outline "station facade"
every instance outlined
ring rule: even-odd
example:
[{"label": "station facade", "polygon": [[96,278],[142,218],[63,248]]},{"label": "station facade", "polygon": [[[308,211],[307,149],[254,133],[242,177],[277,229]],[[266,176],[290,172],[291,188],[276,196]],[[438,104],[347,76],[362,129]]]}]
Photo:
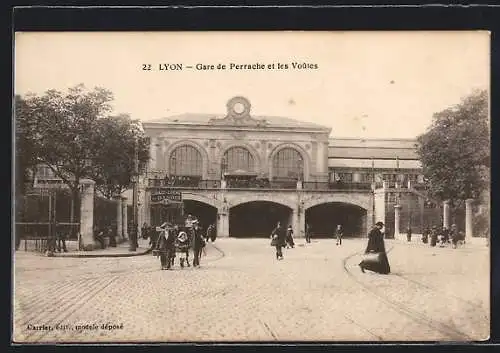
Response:
[{"label": "station facade", "polygon": [[156,226],[168,218],[170,204],[164,201],[156,202],[154,196],[167,190],[178,190],[182,195],[185,213],[198,217],[203,226],[216,224],[218,236],[245,237],[269,236],[278,220],[285,226],[291,225],[296,237],[304,237],[307,224],[314,237],[331,236],[337,224],[342,224],[346,236],[364,236],[375,221],[393,222],[395,204],[407,204],[407,212],[401,212],[399,222],[401,229],[407,225],[420,229],[424,222],[426,197],[419,189],[424,182],[416,151],[416,141],[399,139],[371,140],[330,138],[331,128],[281,117],[251,115],[251,102],[244,97],[232,97],[227,103],[225,114],[187,114],[143,122],[144,129],[151,142],[151,159],[146,171],[140,178],[139,220]]}]

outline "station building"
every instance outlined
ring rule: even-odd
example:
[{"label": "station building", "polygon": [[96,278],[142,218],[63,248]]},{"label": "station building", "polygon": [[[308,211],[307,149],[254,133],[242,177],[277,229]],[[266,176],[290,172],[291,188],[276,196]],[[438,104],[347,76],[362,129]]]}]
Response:
[{"label": "station building", "polygon": [[414,232],[420,232],[422,227],[439,219],[439,215],[425,196],[421,168],[416,151],[416,140],[398,139],[331,138],[332,128],[284,117],[268,116],[254,116],[251,112],[251,103],[247,98],[238,96],[228,100],[224,114],[184,114],[143,122],[144,129],[151,142],[151,159],[146,171],[140,178],[139,203],[139,222],[157,225],[168,219],[172,205],[164,201],[158,202],[154,196],[170,190],[180,190],[185,213],[198,217],[202,225],[216,224],[218,236],[245,237],[268,237],[278,220],[285,226],[292,225],[296,237],[304,237],[307,224],[315,237],[331,236],[337,224],[342,224],[346,236],[365,236],[370,227],[377,221],[385,221],[390,235],[412,227]]}]

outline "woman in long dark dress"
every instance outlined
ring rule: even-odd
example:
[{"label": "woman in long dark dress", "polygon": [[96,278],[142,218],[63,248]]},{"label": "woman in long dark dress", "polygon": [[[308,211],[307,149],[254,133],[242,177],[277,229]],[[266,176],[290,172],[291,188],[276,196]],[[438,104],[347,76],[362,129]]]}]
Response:
[{"label": "woman in long dark dress", "polygon": [[385,248],[384,238],[381,230],[384,225],[382,222],[377,222],[373,228],[368,235],[368,244],[364,254],[374,254],[368,258],[368,257],[361,261],[359,265],[362,271],[368,270],[382,274],[390,274],[390,267]]}]

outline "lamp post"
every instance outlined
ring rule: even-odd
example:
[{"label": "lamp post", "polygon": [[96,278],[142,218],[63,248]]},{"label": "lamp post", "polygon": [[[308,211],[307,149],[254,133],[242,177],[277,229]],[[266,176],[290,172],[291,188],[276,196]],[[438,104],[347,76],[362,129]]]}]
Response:
[{"label": "lamp post", "polygon": [[298,170],[298,181],[303,181],[303,162],[302,158],[300,158],[297,160]]},{"label": "lamp post", "polygon": [[129,251],[136,251],[137,247],[138,231],[138,180],[139,176],[138,145],[137,135],[134,138],[134,169],[132,178],[133,190],[133,213],[132,228],[131,233],[129,239],[130,244],[129,245]]}]

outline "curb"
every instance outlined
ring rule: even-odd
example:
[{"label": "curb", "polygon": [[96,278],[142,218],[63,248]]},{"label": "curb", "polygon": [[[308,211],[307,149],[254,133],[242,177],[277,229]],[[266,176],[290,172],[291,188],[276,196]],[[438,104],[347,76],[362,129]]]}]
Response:
[{"label": "curb", "polygon": [[153,250],[151,248],[147,249],[147,250],[139,252],[122,253],[110,254],[93,254],[89,251],[88,254],[74,254],[62,255],[64,256],[54,254],[53,258],[54,257],[65,258],[104,258],[125,257],[129,257],[140,256],[145,255],[151,252]]}]

